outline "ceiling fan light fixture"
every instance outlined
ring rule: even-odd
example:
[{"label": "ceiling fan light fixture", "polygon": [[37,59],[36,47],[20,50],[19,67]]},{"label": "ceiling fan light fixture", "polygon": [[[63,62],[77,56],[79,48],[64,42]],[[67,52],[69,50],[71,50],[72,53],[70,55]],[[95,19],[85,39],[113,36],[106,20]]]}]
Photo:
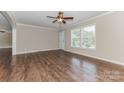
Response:
[{"label": "ceiling fan light fixture", "polygon": [[62,22],[64,20],[60,18],[56,20],[59,22]]},{"label": "ceiling fan light fixture", "polygon": [[55,19],[55,20],[51,22],[54,23],[56,22],[66,24],[66,21],[64,20],[71,20],[69,19],[73,20],[73,17],[64,17],[64,12],[59,12],[57,17],[49,16],[46,17],[51,18]]}]

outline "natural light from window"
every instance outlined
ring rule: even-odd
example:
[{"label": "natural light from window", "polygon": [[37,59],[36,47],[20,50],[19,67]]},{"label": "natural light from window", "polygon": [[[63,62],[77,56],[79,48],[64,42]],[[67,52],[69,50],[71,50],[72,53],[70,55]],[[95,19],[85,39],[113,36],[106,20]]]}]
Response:
[{"label": "natural light from window", "polygon": [[76,29],[73,29],[71,32],[71,46],[74,47],[88,49],[95,49],[96,47],[96,38],[95,29],[95,25],[90,25],[88,26],[80,27]]},{"label": "natural light from window", "polygon": [[72,43],[71,43],[73,47],[80,47],[80,42],[81,44],[80,37],[81,39],[80,35],[81,37],[80,28],[77,29],[75,29],[71,31]]}]

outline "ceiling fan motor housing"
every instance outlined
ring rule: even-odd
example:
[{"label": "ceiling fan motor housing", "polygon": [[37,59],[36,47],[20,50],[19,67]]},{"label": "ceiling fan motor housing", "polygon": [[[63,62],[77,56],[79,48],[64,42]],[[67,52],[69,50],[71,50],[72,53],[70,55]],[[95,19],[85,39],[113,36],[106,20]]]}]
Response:
[{"label": "ceiling fan motor housing", "polygon": [[48,16],[46,16],[50,18],[57,19],[53,21],[53,23],[57,22],[60,23],[64,23],[65,25],[66,21],[65,20],[71,19],[72,21],[73,17],[64,17],[64,12],[61,11],[59,12],[57,17]]}]

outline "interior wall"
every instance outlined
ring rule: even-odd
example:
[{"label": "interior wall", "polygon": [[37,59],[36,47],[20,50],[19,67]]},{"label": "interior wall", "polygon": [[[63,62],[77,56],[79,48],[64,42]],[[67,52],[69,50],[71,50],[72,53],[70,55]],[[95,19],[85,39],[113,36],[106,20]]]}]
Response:
[{"label": "interior wall", "polygon": [[58,49],[58,31],[54,30],[56,29],[48,28],[40,27],[28,25],[21,24],[17,24],[16,33],[16,54],[31,52],[39,51],[52,50]]},{"label": "interior wall", "polygon": [[80,54],[89,56],[102,59],[117,63],[118,64],[124,64],[124,12],[115,12],[99,17],[97,17],[93,19],[87,21],[79,25],[83,26],[91,24],[96,24],[96,50],[92,50],[77,48],[72,48],[71,45],[71,33],[70,29],[67,30],[65,34],[66,36],[66,42],[65,49],[68,51]]},{"label": "interior wall", "polygon": [[10,32],[6,32],[4,33],[0,33],[0,48],[12,48],[12,33]]}]

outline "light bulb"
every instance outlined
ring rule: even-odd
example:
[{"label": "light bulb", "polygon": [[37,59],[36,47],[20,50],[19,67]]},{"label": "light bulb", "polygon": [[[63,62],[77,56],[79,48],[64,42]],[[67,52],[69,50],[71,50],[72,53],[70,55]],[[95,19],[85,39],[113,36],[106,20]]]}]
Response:
[{"label": "light bulb", "polygon": [[62,22],[62,19],[60,18],[59,17],[58,22]]}]

